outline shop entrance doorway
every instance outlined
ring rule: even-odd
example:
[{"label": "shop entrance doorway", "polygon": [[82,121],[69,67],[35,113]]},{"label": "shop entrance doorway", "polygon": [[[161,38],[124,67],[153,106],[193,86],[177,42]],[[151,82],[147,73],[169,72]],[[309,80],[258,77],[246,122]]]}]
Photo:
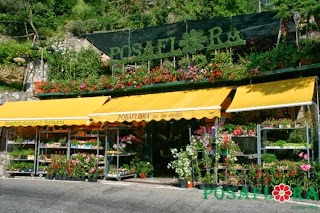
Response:
[{"label": "shop entrance doorway", "polygon": [[201,121],[196,119],[188,120],[183,119],[178,121],[165,121],[155,122],[153,126],[153,154],[154,176],[157,177],[178,177],[173,170],[167,168],[168,163],[173,160],[172,154],[170,149],[175,148],[179,149],[186,146],[189,142],[189,126],[192,131],[198,129],[201,124]]}]

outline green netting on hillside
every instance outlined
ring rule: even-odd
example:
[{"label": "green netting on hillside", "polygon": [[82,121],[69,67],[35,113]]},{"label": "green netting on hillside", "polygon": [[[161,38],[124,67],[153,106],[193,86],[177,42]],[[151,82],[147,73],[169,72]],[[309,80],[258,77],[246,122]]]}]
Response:
[{"label": "green netting on hillside", "polygon": [[[155,58],[159,58],[159,49],[161,49],[160,55],[163,53],[167,53],[167,55],[163,54],[162,56],[169,56],[168,51],[176,55],[180,52],[173,53],[172,49],[176,50],[179,49],[179,42],[182,38],[183,33],[189,32],[193,29],[200,30],[204,32],[203,36],[210,37],[210,30],[218,26],[220,31],[220,38],[223,42],[227,41],[232,28],[236,29],[239,33],[241,40],[244,41],[253,38],[274,37],[278,35],[280,24],[280,19],[274,17],[276,13],[264,12],[261,13],[245,15],[223,18],[219,18],[207,20],[199,20],[185,21],[173,24],[139,29],[132,29],[109,32],[99,32],[87,35],[87,39],[96,47],[103,52],[109,55],[114,59],[123,59],[127,57],[136,58],[145,58],[150,59]],[[289,24],[289,31],[294,33],[294,25],[292,21]],[[164,41],[159,45],[159,39],[168,39]],[[232,46],[236,46],[236,43],[231,43],[227,43]],[[211,42],[207,39],[207,46]]]}]

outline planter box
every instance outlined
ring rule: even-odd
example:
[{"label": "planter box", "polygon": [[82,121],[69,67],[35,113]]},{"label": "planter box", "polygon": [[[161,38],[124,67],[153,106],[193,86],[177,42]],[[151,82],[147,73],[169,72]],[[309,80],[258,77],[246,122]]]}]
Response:
[{"label": "planter box", "polygon": [[75,145],[71,144],[71,148],[78,148],[78,145],[76,143]]},{"label": "planter box", "polygon": [[92,147],[92,145],[89,145],[85,144],[84,147],[86,149],[91,149]]},{"label": "planter box", "polygon": [[45,162],[52,162],[52,159],[47,157],[45,157],[44,161],[45,159]]},{"label": "planter box", "polygon": [[78,148],[85,148],[85,145],[83,144],[79,145],[81,144],[78,144]]},{"label": "planter box", "polygon": [[28,155],[27,158],[27,160],[34,160],[35,158],[35,156],[33,155]]},{"label": "planter box", "polygon": [[55,142],[54,144],[53,142],[53,147],[56,148],[60,148],[61,147],[61,143]]},{"label": "planter box", "polygon": [[54,148],[54,144],[46,144],[46,147],[49,148]]}]

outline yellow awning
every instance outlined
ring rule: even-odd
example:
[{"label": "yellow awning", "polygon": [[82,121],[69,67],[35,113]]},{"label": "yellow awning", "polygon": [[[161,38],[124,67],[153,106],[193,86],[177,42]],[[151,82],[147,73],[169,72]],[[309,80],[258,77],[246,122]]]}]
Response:
[{"label": "yellow awning", "polygon": [[88,98],[79,98],[57,99],[50,100],[30,101],[6,102],[0,109],[0,126],[47,126],[47,125],[51,126],[55,125],[59,126],[68,125],[66,126],[75,125],[89,125],[90,123],[89,113],[91,113],[95,110],[102,106],[108,99],[108,97],[92,97]]},{"label": "yellow awning", "polygon": [[235,112],[257,110],[277,108],[297,106],[310,105],[312,104],[313,95],[315,86],[315,77],[305,77],[303,78],[298,78],[294,79],[263,83],[241,86],[236,89],[236,92],[232,102],[226,111],[227,112]]},{"label": "yellow awning", "polygon": [[163,120],[167,121],[173,119],[178,120],[183,118],[188,119],[197,118],[195,119],[220,117],[220,113],[221,105],[230,92],[231,88],[224,87],[222,88],[216,88],[186,91],[169,92],[163,93],[140,95],[114,98],[96,111],[91,114],[90,115],[94,122],[109,122],[111,123],[116,122],[149,121],[154,120],[156,121]]}]

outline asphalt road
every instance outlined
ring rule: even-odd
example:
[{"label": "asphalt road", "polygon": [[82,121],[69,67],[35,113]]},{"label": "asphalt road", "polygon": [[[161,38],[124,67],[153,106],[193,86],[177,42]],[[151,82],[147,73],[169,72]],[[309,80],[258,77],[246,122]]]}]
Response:
[{"label": "asphalt road", "polygon": [[22,212],[57,213],[68,212],[72,213],[89,212],[97,212],[101,213],[108,212],[123,213],[128,212],[132,213],[139,212],[157,212],[161,213],[178,212],[188,213],[201,212],[243,212],[248,213],[259,212],[320,212],[320,201],[305,201],[301,202],[298,200],[287,202],[282,204],[277,201],[263,199],[238,199],[238,195],[232,200],[225,198],[221,199],[217,199],[214,193],[208,195],[208,199],[204,199],[203,191],[196,189],[182,189],[177,187],[162,185],[103,180],[97,183],[66,181],[61,181],[45,180],[41,178],[28,179],[14,178],[2,178],[0,181],[0,212],[7,213]]}]

